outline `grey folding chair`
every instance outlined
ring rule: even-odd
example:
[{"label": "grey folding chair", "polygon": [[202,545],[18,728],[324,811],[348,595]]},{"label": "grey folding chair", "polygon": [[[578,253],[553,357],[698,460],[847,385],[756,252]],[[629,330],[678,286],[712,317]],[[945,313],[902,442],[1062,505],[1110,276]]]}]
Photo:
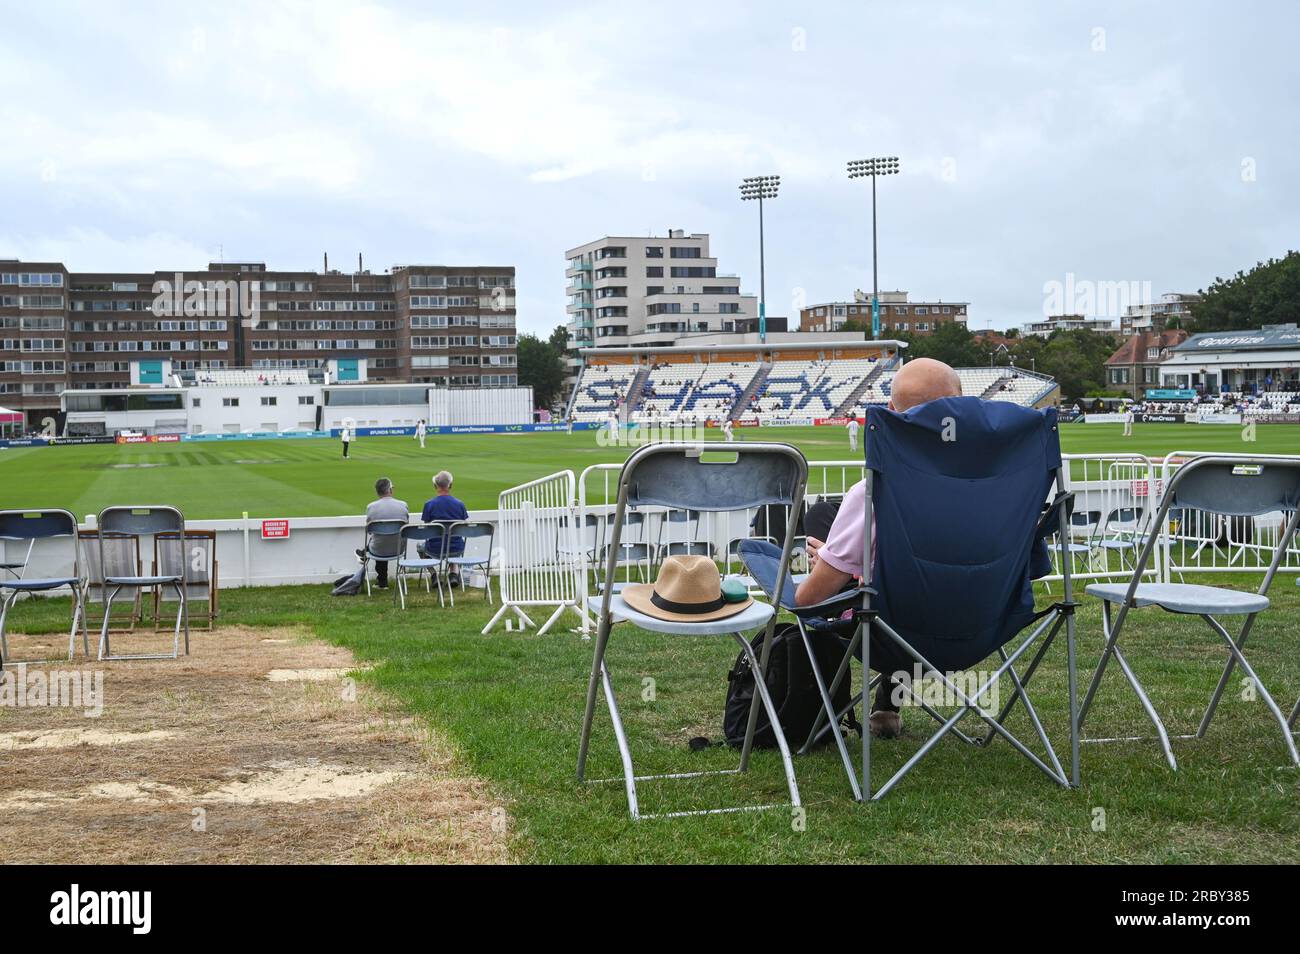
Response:
[{"label": "grey folding chair", "polygon": [[35,539],[27,539],[11,536],[4,532],[0,532],[0,541],[7,542],[27,543],[27,552],[22,560],[13,560],[6,557],[0,561],[0,572],[9,574],[13,579],[22,579],[25,574],[26,568],[30,560],[35,543]]},{"label": "grey folding chair", "polygon": [[[368,521],[365,526],[365,542],[362,553],[362,559],[378,562],[396,561],[402,553],[403,540],[401,531],[407,524],[404,520],[381,519]],[[367,596],[371,595],[371,588],[369,572],[365,576]]]},{"label": "grey folding chair", "polygon": [[[186,586],[188,560],[178,553],[175,559],[166,559],[168,571],[149,575],[132,574],[118,575],[106,569],[103,576],[104,610],[98,656],[100,660],[179,658],[182,628],[184,633],[186,655],[189,651],[188,596]],[[112,606],[114,600],[124,588],[135,594],[142,590],[161,586],[173,588],[177,594],[178,610],[174,632],[173,653],[112,655],[109,637]],[[180,510],[168,505],[108,507],[101,512],[98,519],[101,568],[112,567],[105,547],[109,535],[133,537],[159,536],[158,547],[182,547],[185,528],[184,518]]]},{"label": "grey folding chair", "polygon": [[1130,569],[1132,565],[1132,555],[1137,551],[1141,538],[1141,527],[1142,509],[1137,507],[1119,507],[1111,510],[1097,527],[1095,543],[1106,560],[1106,571],[1110,570],[1109,553],[1117,553],[1120,565],[1120,571]]},{"label": "grey folding chair", "polygon": [[[448,535],[442,522],[424,525],[402,525],[400,532],[400,550],[396,560],[394,586],[394,600],[400,600],[401,608],[406,609],[407,577],[412,570],[418,578],[426,575],[426,592],[431,592],[430,580],[435,581],[438,588],[440,606],[445,605],[442,586],[443,575],[441,571],[446,557]],[[417,544],[417,553],[415,557],[410,556],[409,545],[412,541]]]},{"label": "grey folding chair", "polygon": [[[493,523],[478,521],[463,521],[452,524],[449,530],[445,562],[449,574],[452,569],[458,570],[462,593],[465,592],[465,571],[472,568],[481,568],[485,578],[485,591],[488,604],[492,603],[490,566],[495,530]],[[463,541],[460,554],[452,555],[457,540]],[[452,605],[454,606],[454,590],[449,580],[449,588],[452,592]]]},{"label": "grey folding chair", "polygon": [[[791,755],[763,675],[768,662],[776,612],[770,604],[756,603],[729,618],[701,623],[666,622],[634,611],[611,586],[603,589],[580,743],[577,778],[584,781],[597,695],[603,687],[621,760],[631,818],[670,817],[774,808],[778,805],[752,805],[643,815],[638,804],[637,782],[744,773],[748,770],[760,703],[766,711],[781,753],[791,806],[801,805]],[[737,769],[637,776],[605,659],[615,618],[652,632],[688,636],[732,635],[755,671],[757,688]],[[605,579],[612,581],[623,528],[631,507],[652,506],[719,512],[743,510],[766,504],[785,504],[797,513],[806,486],[807,464],[802,454],[792,446],[776,443],[736,442],[724,446],[700,444],[649,444],[634,451],[622,468],[610,545],[605,557],[607,565]],[[743,633],[766,627],[761,652],[757,657]],[[787,567],[796,529],[793,521],[785,528],[782,568]]]},{"label": "grey folding chair", "polygon": [[[1295,531],[1300,512],[1300,459],[1203,456],[1182,465],[1172,478],[1127,583],[1090,584],[1085,593],[1102,598],[1105,647],[1082,704],[1079,719],[1081,727],[1110,660],[1114,659],[1135,692],[1157,732],[1170,768],[1178,769],[1167,730],[1118,644],[1130,609],[1155,606],[1174,614],[1200,616],[1227,645],[1229,657],[1195,734],[1175,736],[1180,739],[1204,738],[1235,668],[1240,665],[1279,724],[1293,763],[1300,767],[1300,757],[1291,730],[1300,707],[1287,720],[1241,651],[1257,618],[1271,604],[1267,594]],[[1225,517],[1247,518],[1280,511],[1286,516],[1273,557],[1258,589],[1254,593],[1203,584],[1143,582],[1142,578],[1171,508],[1202,511]],[[1245,617],[1236,639],[1219,620],[1220,616]],[[1088,739],[1093,742],[1134,741],[1138,739]]]},{"label": "grey folding chair", "polygon": [[8,653],[6,626],[9,612],[22,593],[48,592],[66,587],[71,591],[73,599],[73,614],[68,647],[68,659],[72,659],[75,651],[75,636],[80,622],[83,639],[83,652],[89,656],[88,636],[84,602],[84,581],[80,569],[77,524],[76,518],[65,510],[29,511],[0,511],[0,539],[28,543],[27,557],[22,566],[25,571],[37,540],[68,539],[72,542],[72,572],[70,576],[24,579],[25,574],[18,574],[12,579],[0,580],[0,651],[0,669],[6,664]]}]

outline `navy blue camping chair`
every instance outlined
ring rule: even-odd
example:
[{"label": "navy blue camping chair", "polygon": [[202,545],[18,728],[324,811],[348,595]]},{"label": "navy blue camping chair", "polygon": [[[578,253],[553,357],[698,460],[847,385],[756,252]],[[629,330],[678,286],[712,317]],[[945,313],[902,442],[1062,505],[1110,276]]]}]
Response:
[{"label": "navy blue camping chair", "polygon": [[[80,622],[83,639],[83,651],[89,656],[88,637],[84,603],[85,583],[80,571],[77,521],[71,513],[62,510],[38,511],[0,510],[0,539],[28,544],[26,558],[20,566],[25,570],[38,540],[65,538],[72,542],[72,575],[24,579],[25,573],[10,579],[0,580],[0,668],[4,666],[8,651],[5,629],[9,613],[20,595],[47,592],[65,587],[71,591],[73,599],[73,615],[68,647],[68,659],[72,659],[75,651],[75,636]],[[13,564],[0,564],[0,569],[11,569]]]},{"label": "navy blue camping chair", "polygon": [[[1209,455],[1195,458],[1179,467],[1166,490],[1160,507],[1132,567],[1131,579],[1122,583],[1094,583],[1087,586],[1086,594],[1102,598],[1105,649],[1085,695],[1078,720],[1082,726],[1110,660],[1114,658],[1156,729],[1169,767],[1178,769],[1165,726],[1118,644],[1131,609],[1156,607],[1173,614],[1201,617],[1226,645],[1229,654],[1222,675],[1194,734],[1175,736],[1180,739],[1204,738],[1235,669],[1240,666],[1281,728],[1291,762],[1300,767],[1300,755],[1292,733],[1300,710],[1300,701],[1286,718],[1248,661],[1242,651],[1258,615],[1270,607],[1269,589],[1300,524],[1300,459],[1235,455]],[[1147,582],[1142,578],[1172,512],[1182,512],[1183,518],[1196,511],[1228,519],[1248,520],[1265,514],[1280,513],[1282,522],[1272,559],[1257,590],[1250,592],[1202,584]],[[1235,638],[1219,620],[1221,616],[1245,617]],[[1087,741],[1122,741],[1112,738]]]},{"label": "navy blue camping chair", "polygon": [[[876,536],[876,557],[869,588],[859,589],[858,627],[823,702],[833,698],[853,654],[860,654],[864,670],[892,674],[896,685],[910,686],[915,673],[939,680],[957,709],[890,779],[873,794],[870,773],[870,732],[862,732],[861,796],[878,801],[969,714],[976,714],[989,728],[977,742],[986,746],[1000,736],[1060,786],[1078,785],[1074,604],[1069,559],[1058,549],[1063,574],[1063,599],[1037,612],[1030,581],[1051,571],[1045,540],[1054,536],[1059,548],[1068,540],[1071,495],[1065,491],[1055,409],[1039,410],[961,396],[931,401],[901,414],[876,405],[867,409],[864,566]],[[1025,688],[1063,627],[1066,633],[1070,727],[1071,769],[1065,772]],[[1003,723],[1019,701],[1050,761],[1050,765],[1028,748]],[[958,686],[951,674],[969,669],[995,653],[1001,662],[995,670]],[[1015,689],[997,713],[982,704],[1005,675]],[[1037,644],[1037,649],[1022,677],[1015,664]],[[832,731],[840,732],[831,712]]]}]

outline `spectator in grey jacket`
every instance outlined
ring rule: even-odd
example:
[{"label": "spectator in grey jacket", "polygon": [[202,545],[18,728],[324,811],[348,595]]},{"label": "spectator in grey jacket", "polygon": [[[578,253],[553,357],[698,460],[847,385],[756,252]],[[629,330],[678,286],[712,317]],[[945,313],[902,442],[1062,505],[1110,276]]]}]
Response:
[{"label": "spectator in grey jacket", "polygon": [[[378,520],[396,520],[409,521],[409,510],[406,502],[393,496],[393,484],[389,478],[381,477],[375,483],[376,499],[367,506],[366,513],[367,522]],[[388,588],[388,579],[389,561],[376,561],[376,573],[378,588]]]}]

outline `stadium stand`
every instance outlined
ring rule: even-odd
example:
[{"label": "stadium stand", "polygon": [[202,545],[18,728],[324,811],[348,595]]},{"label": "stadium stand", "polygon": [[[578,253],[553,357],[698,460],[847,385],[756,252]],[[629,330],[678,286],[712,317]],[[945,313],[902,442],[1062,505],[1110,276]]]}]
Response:
[{"label": "stadium stand", "polygon": [[595,364],[584,368],[573,400],[571,413],[574,420],[580,422],[605,422],[610,411],[618,407],[620,397],[627,398],[639,369],[631,365],[607,365]]},{"label": "stadium stand", "polygon": [[[640,423],[690,422],[731,418],[756,418],[762,423],[793,419],[813,419],[864,415],[868,405],[887,403],[898,359],[855,358],[832,361],[816,358],[805,360],[779,360],[769,363],[748,362],[666,363],[638,371],[635,366],[593,365],[583,370],[572,411],[575,421],[604,422],[622,395],[633,410],[630,419]],[[1018,369],[996,368],[957,368],[966,395],[1034,407],[1056,387],[1051,378]],[[1281,393],[1273,393],[1271,407],[1287,406]],[[1300,402],[1300,395],[1286,395],[1286,399]]]},{"label": "stadium stand", "polygon": [[308,370],[302,369],[279,369],[269,370],[247,369],[204,369],[196,374],[194,384],[198,386],[214,386],[235,387],[266,385],[307,385],[311,383]]}]

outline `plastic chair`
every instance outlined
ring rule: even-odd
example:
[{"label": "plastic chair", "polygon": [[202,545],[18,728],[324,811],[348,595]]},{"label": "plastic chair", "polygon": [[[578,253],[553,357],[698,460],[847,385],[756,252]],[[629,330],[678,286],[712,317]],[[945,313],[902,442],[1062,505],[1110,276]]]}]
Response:
[{"label": "plastic chair", "polygon": [[[80,621],[83,638],[83,652],[89,657],[88,637],[84,601],[84,580],[80,570],[77,520],[70,512],[62,510],[0,511],[0,539],[28,543],[27,556],[21,566],[24,572],[38,540],[69,539],[72,544],[73,575],[24,580],[25,572],[17,574],[13,578],[0,581],[0,669],[5,665],[8,652],[6,629],[8,614],[20,595],[51,591],[66,587],[71,590],[73,598],[73,617],[69,635],[68,660],[72,659],[75,651],[75,635]],[[3,564],[0,568],[10,569],[12,564]]]}]

